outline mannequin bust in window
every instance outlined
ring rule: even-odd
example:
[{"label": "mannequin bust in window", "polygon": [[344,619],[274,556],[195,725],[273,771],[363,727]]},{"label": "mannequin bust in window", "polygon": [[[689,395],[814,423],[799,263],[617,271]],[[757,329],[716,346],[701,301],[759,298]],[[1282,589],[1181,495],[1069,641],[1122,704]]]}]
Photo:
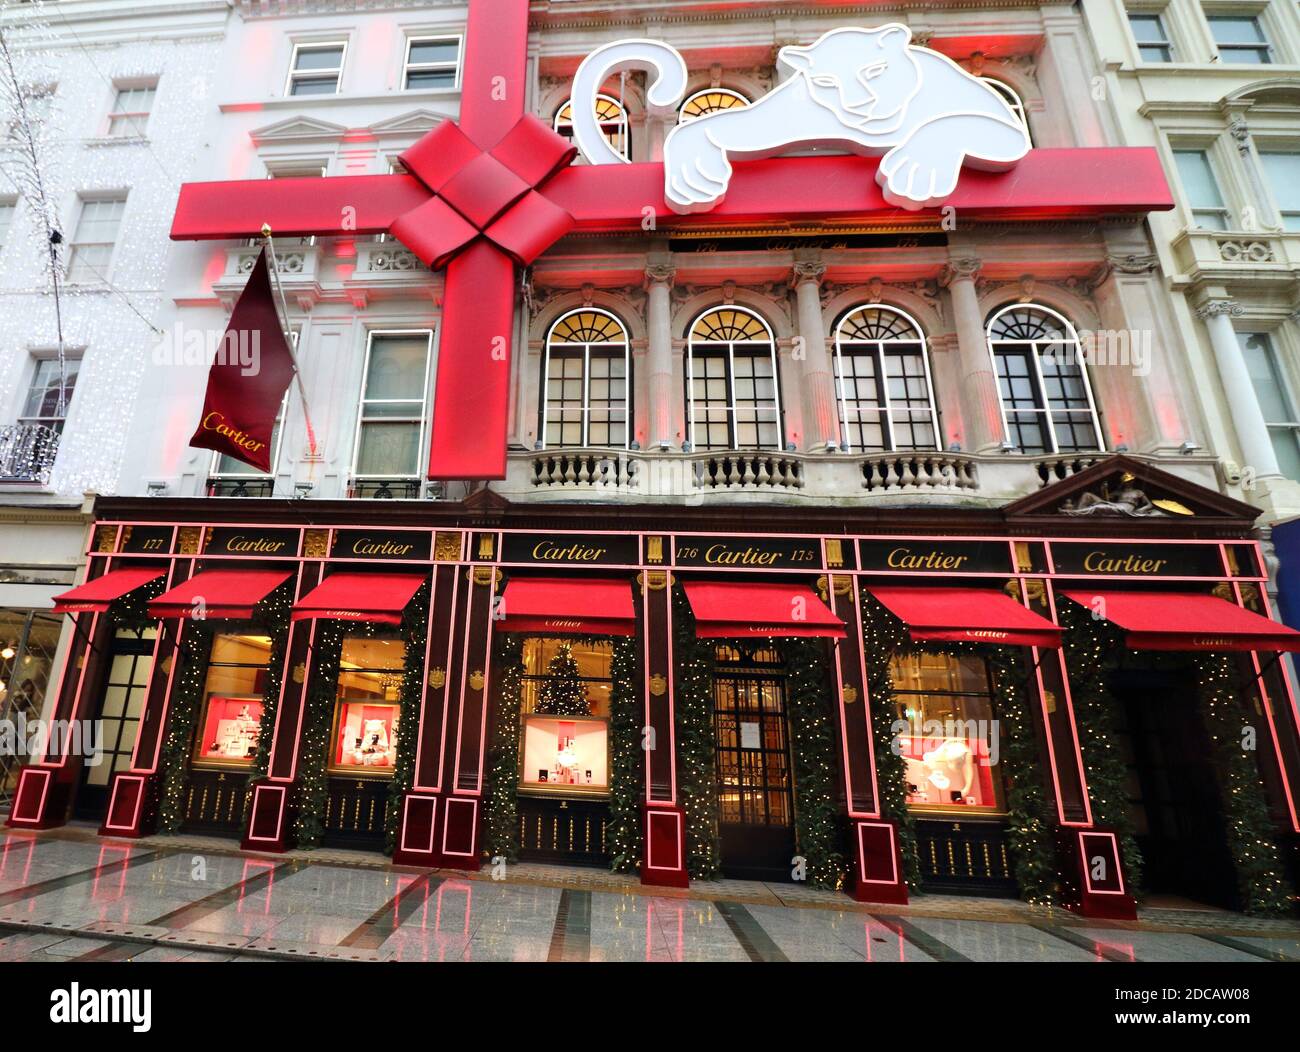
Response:
[{"label": "mannequin bust in window", "polygon": [[924,761],[930,770],[928,781],[939,793],[939,798],[944,802],[958,803],[971,800],[975,777],[975,766],[973,754],[968,744],[960,739],[945,739],[934,749],[924,754]]}]

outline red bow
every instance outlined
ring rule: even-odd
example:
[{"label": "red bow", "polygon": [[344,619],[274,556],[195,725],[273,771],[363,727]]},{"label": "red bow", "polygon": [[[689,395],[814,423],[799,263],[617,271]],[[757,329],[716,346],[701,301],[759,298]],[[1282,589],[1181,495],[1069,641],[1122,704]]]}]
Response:
[{"label": "red bow", "polygon": [[574,158],[576,149],[534,116],[525,114],[494,147],[482,151],[450,120],[427,134],[399,157],[407,170],[424,184],[434,196],[393,221],[388,230],[426,264],[439,269],[481,235],[520,265],[526,266],[575,225],[574,217],[539,193],[537,188]]}]

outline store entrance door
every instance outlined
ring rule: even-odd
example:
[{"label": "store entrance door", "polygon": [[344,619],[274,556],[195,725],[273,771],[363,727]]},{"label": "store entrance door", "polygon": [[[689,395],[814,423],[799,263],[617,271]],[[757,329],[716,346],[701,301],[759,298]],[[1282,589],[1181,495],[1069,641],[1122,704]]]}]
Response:
[{"label": "store entrance door", "polygon": [[74,805],[75,818],[102,820],[107,809],[112,773],[130,768],[152,667],[156,630],[152,628],[140,630],[118,628],[111,642],[108,668],[102,692],[92,718],[99,721],[102,755],[99,763],[83,765],[80,785]]},{"label": "store entrance door", "polygon": [[1235,874],[1227,843],[1217,778],[1210,762],[1210,743],[1198,710],[1193,677],[1185,672],[1127,671],[1116,674],[1112,685],[1123,719],[1120,745],[1129,769],[1129,804],[1135,820],[1138,845],[1143,854],[1146,890],[1151,894],[1231,909],[1235,904]]},{"label": "store entrance door", "polygon": [[792,779],[786,710],[786,684],[780,656],[771,651],[742,652],[731,646],[719,646],[714,682],[716,761],[720,817],[721,861],[724,875],[738,879],[790,881],[795,850]]}]

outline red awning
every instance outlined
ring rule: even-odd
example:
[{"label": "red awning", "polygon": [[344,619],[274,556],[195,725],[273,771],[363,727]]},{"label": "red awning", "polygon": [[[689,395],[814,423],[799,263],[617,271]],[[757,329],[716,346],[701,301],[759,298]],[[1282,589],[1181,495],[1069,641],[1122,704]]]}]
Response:
[{"label": "red awning", "polygon": [[500,608],[504,618],[499,627],[503,630],[551,633],[565,632],[632,636],[636,633],[635,613],[630,582],[616,579],[513,578],[506,586]]},{"label": "red awning", "polygon": [[322,583],[295,604],[291,616],[294,621],[321,618],[356,621],[368,621],[386,624],[400,624],[403,611],[425,580],[425,575],[401,574],[335,573],[325,578]]},{"label": "red awning", "polygon": [[987,589],[948,587],[869,586],[868,590],[876,599],[905,624],[913,641],[963,642],[1046,647],[1060,647],[1062,630],[1050,621],[1028,609],[1004,593]]},{"label": "red awning", "polygon": [[54,609],[55,613],[105,612],[113,601],[143,586],[164,576],[165,570],[151,567],[135,567],[114,570],[54,597]]},{"label": "red awning", "polygon": [[205,618],[245,619],[251,617],[255,605],[292,576],[288,571],[260,569],[218,569],[203,571],[151,601],[148,608],[151,615],[160,618],[186,617],[201,606]]},{"label": "red awning", "polygon": [[684,582],[685,592],[697,622],[696,635],[701,638],[772,636],[795,637],[843,637],[847,635],[843,622],[806,586],[792,583],[740,582],[696,582]]},{"label": "red awning", "polygon": [[1220,598],[1202,593],[1102,591],[1075,589],[1060,593],[1125,630],[1127,646],[1136,650],[1215,651],[1300,651],[1300,632]]}]

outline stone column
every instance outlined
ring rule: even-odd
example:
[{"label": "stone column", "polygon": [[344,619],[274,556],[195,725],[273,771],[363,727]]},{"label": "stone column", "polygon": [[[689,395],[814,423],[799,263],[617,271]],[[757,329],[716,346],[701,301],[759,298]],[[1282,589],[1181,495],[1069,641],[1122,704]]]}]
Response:
[{"label": "stone column", "polygon": [[1195,312],[1206,324],[1231,419],[1235,427],[1244,467],[1253,469],[1257,478],[1281,475],[1280,469],[1259,402],[1249,375],[1246,360],[1230,318],[1244,314],[1243,308],[1232,300],[1218,299],[1208,301]]},{"label": "stone column", "polygon": [[979,304],[975,282],[982,263],[977,257],[953,258],[946,265],[940,283],[947,287],[951,299],[958,351],[958,372],[961,380],[960,395],[964,428],[961,444],[965,452],[984,453],[999,450],[1005,437],[998,389],[987,344],[983,316]]},{"label": "stone column", "polygon": [[650,449],[658,449],[663,442],[672,443],[676,434],[684,429],[673,413],[673,356],[671,322],[671,289],[675,270],[669,262],[651,262],[645,272],[647,341],[646,366],[648,373],[648,417],[647,444]]},{"label": "stone column", "polygon": [[[804,260],[794,263],[792,283],[795,289],[798,334],[802,342],[801,374],[804,416],[804,447],[811,450],[822,450],[831,442],[840,442],[835,390],[820,300],[820,284],[826,268],[820,261]],[[793,357],[800,360],[797,352]]]}]

